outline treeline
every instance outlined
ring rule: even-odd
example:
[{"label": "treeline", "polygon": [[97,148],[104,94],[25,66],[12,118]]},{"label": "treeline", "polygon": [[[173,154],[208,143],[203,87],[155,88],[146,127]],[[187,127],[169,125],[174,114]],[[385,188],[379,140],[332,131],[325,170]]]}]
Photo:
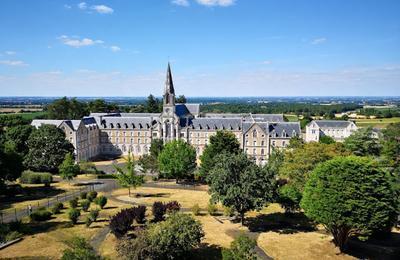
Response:
[{"label": "treeline", "polygon": [[364,108],[366,109],[361,109],[359,110],[359,114],[367,116],[374,116],[378,118],[385,118],[400,117],[400,110],[399,108],[391,109],[382,109],[368,108]]},{"label": "treeline", "polygon": [[274,102],[266,104],[209,104],[201,106],[201,111],[205,113],[256,113],[254,114],[263,113],[267,114],[276,113],[280,114],[283,113],[294,113],[299,115],[318,116],[322,116],[330,114],[340,113],[354,110],[362,108],[360,105],[351,103],[326,105],[307,103]]}]

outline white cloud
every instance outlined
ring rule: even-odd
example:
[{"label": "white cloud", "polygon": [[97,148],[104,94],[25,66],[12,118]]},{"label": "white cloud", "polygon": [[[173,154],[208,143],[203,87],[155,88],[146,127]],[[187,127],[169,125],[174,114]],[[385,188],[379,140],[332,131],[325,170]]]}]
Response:
[{"label": "white cloud", "polygon": [[120,47],[116,46],[112,46],[110,47],[111,51],[116,52],[120,51],[122,49]]},{"label": "white cloud", "polygon": [[78,8],[82,10],[88,9],[87,8],[87,6],[86,2],[82,2],[78,4]]},{"label": "white cloud", "polygon": [[172,4],[180,6],[184,6],[186,7],[190,5],[188,0],[175,0],[171,1]]},{"label": "white cloud", "polygon": [[72,6],[65,4],[64,7],[66,9],[71,9],[72,7]]},{"label": "white cloud", "polygon": [[269,65],[273,62],[269,60],[264,60],[266,61],[262,61],[262,64],[267,65]]},{"label": "white cloud", "polygon": [[111,8],[107,6],[103,5],[95,5],[90,8],[101,14],[110,14],[114,12],[115,11]]},{"label": "white cloud", "polygon": [[311,41],[311,44],[316,45],[321,44],[327,41],[327,39],[323,37],[319,38],[316,38]]},{"label": "white cloud", "polygon": [[18,60],[0,60],[0,64],[6,65],[9,66],[27,66],[30,65],[22,61]]},{"label": "white cloud", "polygon": [[230,6],[234,4],[236,0],[196,0],[198,4],[199,4],[207,6],[221,6],[223,7]]},{"label": "white cloud", "polygon": [[5,54],[10,55],[14,55],[17,53],[14,51],[6,51]]},{"label": "white cloud", "polygon": [[89,38],[85,38],[81,39],[77,37],[71,37],[64,35],[61,36],[57,38],[62,41],[63,44],[73,47],[77,48],[81,47],[90,46],[97,44],[102,44],[105,42],[101,40],[93,40]]}]

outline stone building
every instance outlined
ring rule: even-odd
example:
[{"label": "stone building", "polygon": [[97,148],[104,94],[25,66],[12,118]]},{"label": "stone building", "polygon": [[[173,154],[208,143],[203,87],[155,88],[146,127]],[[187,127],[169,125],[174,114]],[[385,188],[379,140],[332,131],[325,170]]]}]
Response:
[{"label": "stone building", "polygon": [[321,136],[327,136],[332,137],[336,141],[342,142],[346,138],[348,137],[354,132],[358,129],[354,122],[350,121],[336,120],[314,120],[306,126],[306,142],[311,142],[313,141],[318,142]]}]

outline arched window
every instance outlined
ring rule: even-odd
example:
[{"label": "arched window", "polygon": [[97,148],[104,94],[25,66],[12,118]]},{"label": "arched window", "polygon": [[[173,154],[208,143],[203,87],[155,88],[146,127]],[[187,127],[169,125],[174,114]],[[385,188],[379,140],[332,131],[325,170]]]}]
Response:
[{"label": "arched window", "polygon": [[257,131],[255,128],[253,131],[253,138],[257,138]]}]

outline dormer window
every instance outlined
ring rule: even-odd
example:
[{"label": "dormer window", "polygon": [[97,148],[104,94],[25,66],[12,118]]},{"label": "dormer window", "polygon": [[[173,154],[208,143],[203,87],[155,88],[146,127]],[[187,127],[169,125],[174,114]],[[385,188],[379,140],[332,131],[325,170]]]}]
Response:
[{"label": "dormer window", "polygon": [[121,127],[120,123],[117,123],[117,128],[121,128]]},{"label": "dormer window", "polygon": [[113,128],[114,128],[114,124],[112,123],[110,123],[110,127]]},{"label": "dormer window", "polygon": [[128,124],[126,123],[124,124],[126,129],[128,128]]}]

